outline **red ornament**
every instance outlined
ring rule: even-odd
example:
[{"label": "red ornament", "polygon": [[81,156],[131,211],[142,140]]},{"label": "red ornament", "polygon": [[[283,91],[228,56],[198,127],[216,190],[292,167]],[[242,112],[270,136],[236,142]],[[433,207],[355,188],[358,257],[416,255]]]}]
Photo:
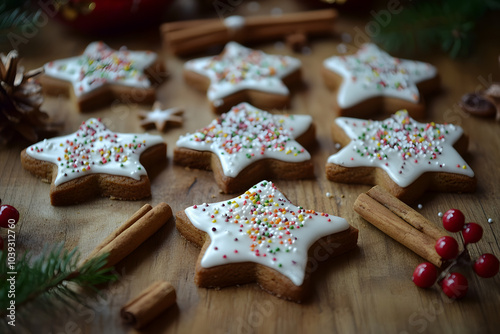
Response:
[{"label": "red ornament", "polygon": [[150,26],[160,23],[165,13],[167,8],[173,0],[143,0],[139,1],[133,0],[69,0],[59,7],[58,19],[64,23],[84,33],[99,34],[120,33],[126,31],[137,30],[146,26]]}]

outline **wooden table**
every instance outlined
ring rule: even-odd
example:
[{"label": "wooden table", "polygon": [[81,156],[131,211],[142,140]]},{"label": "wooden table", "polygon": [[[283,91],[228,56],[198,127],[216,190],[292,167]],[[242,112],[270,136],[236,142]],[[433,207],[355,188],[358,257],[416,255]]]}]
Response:
[{"label": "wooden table", "polygon": [[[147,327],[143,332],[196,333],[317,333],[333,332],[346,333],[462,333],[480,333],[493,332],[500,327],[500,274],[491,279],[481,279],[468,270],[470,290],[465,300],[454,302],[443,296],[436,288],[425,290],[416,287],[411,280],[412,271],[423,260],[382,233],[357,215],[352,208],[354,201],[368,186],[330,183],[325,176],[325,164],[328,156],[337,151],[330,137],[330,126],[335,118],[332,112],[332,94],[325,88],[320,76],[322,60],[336,53],[340,38],[312,41],[310,54],[294,54],[303,62],[305,86],[294,93],[291,112],[311,114],[316,122],[318,147],[313,152],[316,179],[300,181],[275,181],[291,201],[311,209],[344,217],[359,230],[358,249],[334,260],[321,263],[314,273],[310,299],[302,304],[284,301],[264,292],[254,284],[217,290],[198,288],[193,283],[194,265],[200,250],[184,240],[175,228],[174,218],[115,268],[121,275],[118,282],[103,289],[107,299],[92,302],[93,309],[80,309],[69,317],[37,318],[35,332],[58,333],[119,333],[131,331],[119,318],[119,308],[155,280],[167,280],[175,286],[178,295],[177,304]],[[39,252],[45,245],[65,241],[67,248],[78,247],[83,255],[88,254],[99,242],[145,203],[167,202],[175,212],[197,203],[220,201],[234,196],[220,194],[210,172],[187,170],[172,164],[172,151],[178,137],[208,124],[213,117],[204,94],[187,87],[182,78],[181,68],[185,60],[164,54],[171,76],[158,90],[158,99],[167,107],[185,108],[184,125],[161,134],[168,144],[168,165],[152,179],[152,198],[142,201],[115,201],[105,198],[67,207],[52,207],[49,202],[49,186],[22,169],[19,154],[26,144],[15,144],[0,148],[0,198],[19,209],[22,218],[17,228],[17,250]],[[482,36],[474,56],[455,62],[439,52],[426,59],[438,67],[442,77],[442,90],[428,101],[428,120],[460,124],[470,136],[470,151],[465,157],[477,175],[478,186],[475,194],[429,193],[412,206],[423,205],[419,212],[436,224],[440,224],[438,213],[453,208],[462,209],[468,221],[478,222],[484,229],[484,239],[470,248],[473,258],[487,251],[500,257],[499,163],[500,159],[499,122],[471,117],[457,108],[457,102],[463,93],[482,88],[493,79],[499,81],[498,56],[499,29],[490,29],[488,38]],[[42,28],[20,51],[26,69],[40,66],[50,60],[73,56],[80,53],[93,38],[73,33],[52,22]],[[79,123],[91,117],[101,117],[112,130],[120,132],[141,132],[136,113],[144,107],[133,104],[122,104],[89,113],[78,113],[74,105],[62,98],[47,98],[42,108],[64,122],[64,133],[74,132]],[[115,48],[126,45],[131,49],[150,49],[161,51],[159,34],[155,28],[152,32],[129,34],[104,40]],[[355,36],[355,27],[363,27],[369,19],[345,18],[341,16],[336,30]],[[267,52],[293,54],[271,43],[257,46]],[[265,13],[282,2],[272,1],[261,5],[260,12]],[[285,11],[296,10],[298,4],[281,4]]]}]

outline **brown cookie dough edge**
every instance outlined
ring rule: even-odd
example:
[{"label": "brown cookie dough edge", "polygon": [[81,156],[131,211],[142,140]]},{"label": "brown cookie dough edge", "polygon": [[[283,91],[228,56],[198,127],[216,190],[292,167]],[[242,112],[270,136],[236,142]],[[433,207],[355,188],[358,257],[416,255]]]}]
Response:
[{"label": "brown cookie dough edge", "polygon": [[[421,175],[420,177],[407,187],[401,187],[395,183],[383,169],[375,167],[345,167],[340,165],[326,162],[326,176],[328,180],[335,182],[353,184],[381,185],[393,195],[402,201],[408,203],[413,202],[423,195],[425,191],[448,192],[474,192],[476,188],[477,180],[475,176],[471,178],[467,176],[459,174],[440,172],[427,172]],[[347,145],[351,140],[344,130],[334,122],[332,126],[332,137],[334,141],[339,143],[343,146]],[[469,140],[467,135],[463,134],[453,146],[460,155],[466,154]]]},{"label": "brown cookie dough edge", "polygon": [[[54,181],[57,174],[57,170],[58,166],[52,163],[36,159],[28,155],[25,148],[20,155],[21,161],[23,168],[44,181],[51,184],[50,189],[50,194],[51,204],[55,206],[62,206],[75,204],[87,201],[96,197],[109,197],[113,199],[126,200],[137,200],[146,198],[151,196],[150,180],[147,175],[141,176],[140,180],[136,180],[132,178],[107,174],[89,174],[55,186]],[[166,144],[160,144],[150,147],[141,154],[140,161],[147,171],[154,169],[156,164],[166,161]]]},{"label": "brown cookie dough edge", "polygon": [[[264,290],[271,294],[283,299],[298,302],[302,302],[308,297],[311,283],[310,275],[312,271],[306,265],[306,275],[302,286],[297,286],[289,279],[275,270],[263,265],[251,262],[232,263],[209,268],[201,267],[201,260],[210,243],[208,234],[194,227],[184,211],[176,212],[176,227],[184,238],[201,248],[195,267],[195,282],[197,286],[208,288],[219,288],[256,282]],[[309,259],[313,258],[320,262],[325,261],[329,258],[336,257],[353,249],[357,246],[358,231],[355,227],[349,226],[348,230],[326,236],[318,240],[309,248],[308,255]]]}]

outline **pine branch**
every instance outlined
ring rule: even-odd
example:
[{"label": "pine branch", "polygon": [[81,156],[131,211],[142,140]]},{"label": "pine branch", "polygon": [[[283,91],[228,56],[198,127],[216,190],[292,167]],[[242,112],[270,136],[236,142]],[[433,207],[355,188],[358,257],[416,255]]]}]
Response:
[{"label": "pine branch", "polygon": [[18,29],[36,22],[41,14],[41,9],[35,9],[30,5],[30,1],[22,1],[10,0],[0,4],[0,42],[7,40],[7,34],[11,31]]},{"label": "pine branch", "polygon": [[[9,292],[10,284],[7,280],[11,275],[7,272],[16,272],[15,277],[15,299],[17,313],[29,305],[50,308],[62,306],[73,308],[76,303],[85,305],[85,299],[79,289],[88,290],[98,292],[97,286],[117,279],[116,275],[112,273],[112,268],[105,267],[108,254],[92,259],[79,269],[78,265],[80,257],[76,248],[70,251],[66,250],[63,243],[52,247],[46,247],[36,259],[28,252],[16,257],[14,268],[8,268],[6,264],[7,260],[7,252],[0,252],[0,297],[0,316],[4,316],[12,298],[7,298]],[[78,269],[78,274],[74,273]]]},{"label": "pine branch", "polygon": [[401,13],[392,16],[388,25],[381,27],[380,34],[373,36],[373,40],[389,52],[397,52],[403,54],[428,53],[432,51],[434,47],[439,47],[453,58],[466,56],[472,51],[475,38],[475,29],[478,22],[488,8],[500,8],[500,0],[434,0],[432,1],[418,1],[409,6],[405,7]]}]

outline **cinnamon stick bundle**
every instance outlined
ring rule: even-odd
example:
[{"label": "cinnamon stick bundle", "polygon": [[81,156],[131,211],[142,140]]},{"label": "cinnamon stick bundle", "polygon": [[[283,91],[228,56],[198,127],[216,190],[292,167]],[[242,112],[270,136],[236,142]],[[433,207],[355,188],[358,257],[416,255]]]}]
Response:
[{"label": "cinnamon stick bundle", "polygon": [[435,246],[437,239],[448,234],[445,230],[436,226],[419,213],[392,195],[380,186],[375,186],[365,193],[359,195],[354,204],[354,210],[366,220],[375,226],[383,232],[438,267],[442,266],[444,262],[435,250]]},{"label": "cinnamon stick bundle", "polygon": [[169,282],[163,281],[159,281],[154,283],[144,290],[136,297],[123,306],[120,313],[123,320],[134,328],[138,329],[145,326],[169,307],[176,302],[176,293],[174,287]]},{"label": "cinnamon stick bundle", "polygon": [[153,208],[151,205],[147,204],[140,209],[125,222],[101,242],[89,255],[86,260],[84,260],[80,266],[87,262],[91,259],[105,253],[109,253],[107,260],[107,266],[113,266],[119,262],[128,255],[152,235],[172,217],[172,211],[169,205],[165,203],[161,203]]},{"label": "cinnamon stick bundle", "polygon": [[167,23],[161,25],[160,29],[166,50],[176,55],[185,55],[201,51],[211,46],[222,45],[230,41],[242,43],[275,39],[298,33],[304,34],[309,36],[331,34],[333,30],[333,26],[338,14],[334,9],[292,13],[275,16],[255,16],[251,17],[231,16],[223,20],[219,19],[196,20]]}]

